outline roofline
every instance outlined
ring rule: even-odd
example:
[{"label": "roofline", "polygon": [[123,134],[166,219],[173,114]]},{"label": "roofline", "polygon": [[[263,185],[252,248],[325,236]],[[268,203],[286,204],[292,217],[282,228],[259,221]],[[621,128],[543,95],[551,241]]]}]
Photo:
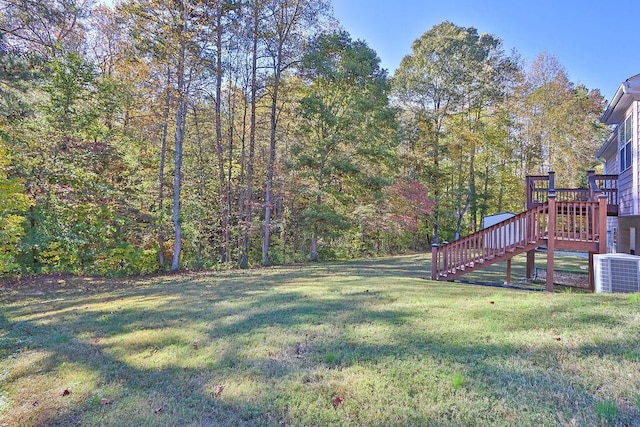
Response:
[{"label": "roofline", "polygon": [[635,79],[640,78],[640,74],[631,77],[621,83],[613,97],[607,108],[601,117],[600,121],[603,123],[607,123],[614,111],[617,105],[620,101],[624,95],[640,95],[640,88],[632,87],[630,82]]},{"label": "roofline", "polygon": [[610,137],[601,147],[595,154],[595,158],[600,161],[602,162],[606,161],[602,157],[607,150],[612,144],[614,140],[615,139]]}]

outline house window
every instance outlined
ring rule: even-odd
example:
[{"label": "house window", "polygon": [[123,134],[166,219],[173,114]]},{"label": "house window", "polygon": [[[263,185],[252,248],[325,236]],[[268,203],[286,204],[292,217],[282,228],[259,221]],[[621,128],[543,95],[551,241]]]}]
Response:
[{"label": "house window", "polygon": [[620,172],[624,171],[631,167],[632,153],[632,116],[630,115],[625,119],[624,124],[620,127],[619,131],[620,151]]}]

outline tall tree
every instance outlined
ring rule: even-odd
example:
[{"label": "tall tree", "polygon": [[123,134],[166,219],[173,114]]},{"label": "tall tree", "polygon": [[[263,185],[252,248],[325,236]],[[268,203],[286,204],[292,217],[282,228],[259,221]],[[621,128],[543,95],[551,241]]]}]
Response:
[{"label": "tall tree", "polygon": [[541,52],[528,68],[525,81],[521,88],[517,120],[520,125],[519,137],[522,144],[523,171],[527,174],[544,174],[553,170],[564,171],[558,177],[558,185],[577,186],[584,177],[584,171],[595,167],[594,154],[604,137],[604,126],[597,123],[605,101],[598,90],[590,91],[582,85],[576,87],[570,80],[566,71],[555,56]]},{"label": "tall tree", "polygon": [[159,61],[176,76],[171,82],[171,90],[175,104],[174,119],[174,157],[172,219],[174,230],[173,255],[170,269],[175,272],[180,266],[180,258],[182,246],[181,200],[183,152],[183,144],[185,139],[186,123],[190,91],[194,71],[201,66],[201,59],[203,50],[201,28],[198,21],[201,15],[195,4],[188,0],[182,0],[175,2],[167,0],[132,0],[119,6],[122,12],[129,21],[129,27],[140,52],[148,56],[150,61]]},{"label": "tall tree", "polygon": [[279,106],[279,94],[283,74],[301,59],[306,38],[314,29],[328,11],[328,3],[324,0],[274,0],[267,3],[267,18],[265,22],[264,34],[272,72],[269,158],[268,162],[265,195],[265,213],[262,252],[262,264],[269,265],[269,251],[271,228],[271,219],[273,208],[273,194],[274,170],[276,163],[277,133]]},{"label": "tall tree", "polygon": [[53,58],[65,53],[78,52],[84,43],[85,24],[95,2],[94,0],[6,0],[2,11],[4,16],[0,23],[0,30],[12,39],[12,44],[24,51],[29,51],[43,58]]},{"label": "tall tree", "polygon": [[452,213],[455,217],[453,227],[456,236],[460,234],[462,219],[475,199],[475,157],[478,144],[478,132],[483,114],[504,97],[508,82],[513,78],[517,68],[512,59],[504,54],[500,40],[491,35],[479,34],[475,28],[460,27],[450,22],[443,22],[422,35],[412,46],[412,53],[403,59],[394,77],[394,94],[399,105],[406,111],[405,115],[418,130],[411,143],[414,152],[421,152],[427,159],[417,159],[420,178],[426,180],[434,198],[435,204],[432,219],[432,241],[438,243],[442,226],[449,221]]},{"label": "tall tree", "polygon": [[257,125],[257,101],[259,88],[258,71],[258,64],[260,33],[260,27],[262,16],[262,0],[255,0],[251,4],[247,26],[250,42],[251,59],[250,66],[250,88],[249,99],[250,109],[249,142],[248,153],[247,158],[244,223],[241,240],[238,262],[239,268],[247,268],[249,265],[249,255],[251,239],[251,229],[253,218],[253,207],[255,152]]},{"label": "tall tree", "polygon": [[309,197],[304,215],[311,237],[310,257],[313,261],[318,259],[317,243],[320,236],[329,236],[339,230],[349,228],[349,217],[345,209],[347,204],[354,208],[356,195],[365,189],[372,195],[385,185],[384,169],[391,164],[394,144],[393,125],[393,113],[388,105],[386,72],[380,68],[378,56],[362,41],[352,41],[346,32],[321,35],[311,44],[303,62],[304,79],[310,82],[300,102],[299,142],[292,147],[293,162],[291,167],[306,184],[303,188],[300,181],[295,184],[305,191]]}]

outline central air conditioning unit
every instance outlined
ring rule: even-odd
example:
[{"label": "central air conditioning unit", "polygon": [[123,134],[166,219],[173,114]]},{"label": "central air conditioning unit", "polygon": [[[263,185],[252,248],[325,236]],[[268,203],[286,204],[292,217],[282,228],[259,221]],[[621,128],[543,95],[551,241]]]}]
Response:
[{"label": "central air conditioning unit", "polygon": [[611,254],[598,254],[594,255],[594,272],[595,288],[596,292],[619,293],[627,293],[640,292],[640,256],[624,254],[613,253]]}]

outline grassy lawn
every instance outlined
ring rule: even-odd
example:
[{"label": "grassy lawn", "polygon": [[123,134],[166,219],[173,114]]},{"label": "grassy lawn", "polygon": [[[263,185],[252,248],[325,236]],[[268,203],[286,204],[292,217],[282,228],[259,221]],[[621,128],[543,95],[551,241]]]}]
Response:
[{"label": "grassy lawn", "polygon": [[409,425],[640,425],[640,294],[606,296],[563,291],[555,294],[428,281],[428,257],[408,256],[374,260],[116,281],[64,277],[25,284],[5,284],[0,290],[0,426],[57,425],[160,425],[219,426],[255,425],[380,426]]}]

